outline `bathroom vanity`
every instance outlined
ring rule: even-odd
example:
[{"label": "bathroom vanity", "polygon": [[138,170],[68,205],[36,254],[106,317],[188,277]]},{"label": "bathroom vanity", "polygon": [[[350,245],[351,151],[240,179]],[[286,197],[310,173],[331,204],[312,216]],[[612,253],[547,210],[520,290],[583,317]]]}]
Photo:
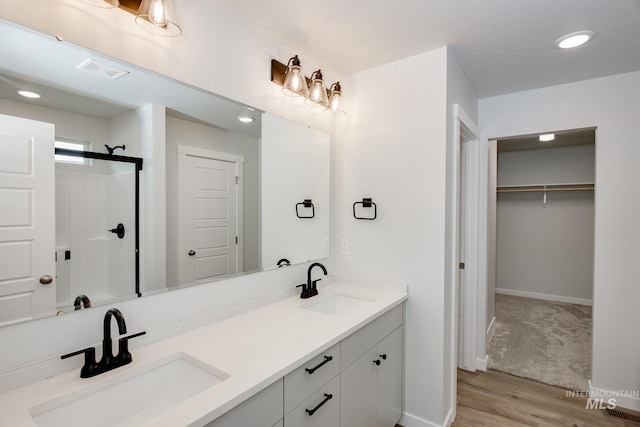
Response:
[{"label": "bathroom vanity", "polygon": [[22,426],[83,425],[90,419],[92,425],[181,426],[309,426],[392,427],[399,420],[401,412],[403,349],[403,303],[407,297],[406,290],[383,290],[334,283],[322,286],[318,296],[305,300],[293,296],[131,351],[133,363],[89,379],[81,379],[77,369],[0,395],[0,425]]}]

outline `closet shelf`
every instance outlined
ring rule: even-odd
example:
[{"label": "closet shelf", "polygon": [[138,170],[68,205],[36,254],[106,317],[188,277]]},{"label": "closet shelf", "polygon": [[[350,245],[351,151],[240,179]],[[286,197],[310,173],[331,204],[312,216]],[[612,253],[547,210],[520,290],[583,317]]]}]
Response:
[{"label": "closet shelf", "polygon": [[502,185],[497,187],[497,193],[503,193],[528,192],[541,192],[564,191],[591,191],[595,189],[595,183],[591,182],[587,183],[573,183],[551,184],[520,185]]}]

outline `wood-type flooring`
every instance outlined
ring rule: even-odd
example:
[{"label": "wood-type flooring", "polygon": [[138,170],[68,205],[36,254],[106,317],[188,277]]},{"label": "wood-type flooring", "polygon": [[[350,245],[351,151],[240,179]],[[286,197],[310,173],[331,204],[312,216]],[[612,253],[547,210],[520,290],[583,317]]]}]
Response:
[{"label": "wood-type flooring", "polygon": [[496,427],[535,426],[574,426],[597,427],[639,427],[637,423],[620,419],[606,415],[602,409],[586,409],[587,397],[568,396],[566,390],[534,381],[495,371],[473,372],[458,370],[457,418],[451,427]]}]

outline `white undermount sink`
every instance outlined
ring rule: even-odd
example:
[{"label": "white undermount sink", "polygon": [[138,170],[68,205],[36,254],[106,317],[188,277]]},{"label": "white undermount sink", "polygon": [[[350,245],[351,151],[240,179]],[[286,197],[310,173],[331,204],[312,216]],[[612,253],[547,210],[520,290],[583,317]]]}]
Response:
[{"label": "white undermount sink", "polygon": [[312,298],[319,298],[315,301],[311,301],[300,306],[301,308],[318,312],[330,315],[341,316],[345,316],[353,313],[369,305],[373,300],[358,296],[343,294],[334,294]]},{"label": "white undermount sink", "polygon": [[44,427],[51,426],[133,426],[170,408],[227,379],[229,375],[198,360],[184,353],[177,353],[118,375],[107,377],[67,395],[52,400],[30,409],[30,414],[38,426]]}]

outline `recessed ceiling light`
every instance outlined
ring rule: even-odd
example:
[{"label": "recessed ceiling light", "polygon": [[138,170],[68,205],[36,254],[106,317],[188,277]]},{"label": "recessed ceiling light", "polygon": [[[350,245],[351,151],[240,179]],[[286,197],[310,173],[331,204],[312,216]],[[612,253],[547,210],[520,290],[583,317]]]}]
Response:
[{"label": "recessed ceiling light", "polygon": [[251,123],[255,121],[256,120],[252,117],[246,116],[237,116],[237,120],[238,120],[243,123]]},{"label": "recessed ceiling light", "polygon": [[543,142],[547,142],[552,141],[555,139],[555,134],[543,134],[539,135],[539,141]]},{"label": "recessed ceiling light", "polygon": [[560,48],[565,49],[574,48],[582,45],[589,41],[594,35],[593,31],[585,30],[570,33],[563,36],[556,40],[555,45]]},{"label": "recessed ceiling light", "polygon": [[31,91],[23,90],[19,90],[16,92],[22,96],[28,98],[36,99],[41,97],[41,95],[37,93]]}]

